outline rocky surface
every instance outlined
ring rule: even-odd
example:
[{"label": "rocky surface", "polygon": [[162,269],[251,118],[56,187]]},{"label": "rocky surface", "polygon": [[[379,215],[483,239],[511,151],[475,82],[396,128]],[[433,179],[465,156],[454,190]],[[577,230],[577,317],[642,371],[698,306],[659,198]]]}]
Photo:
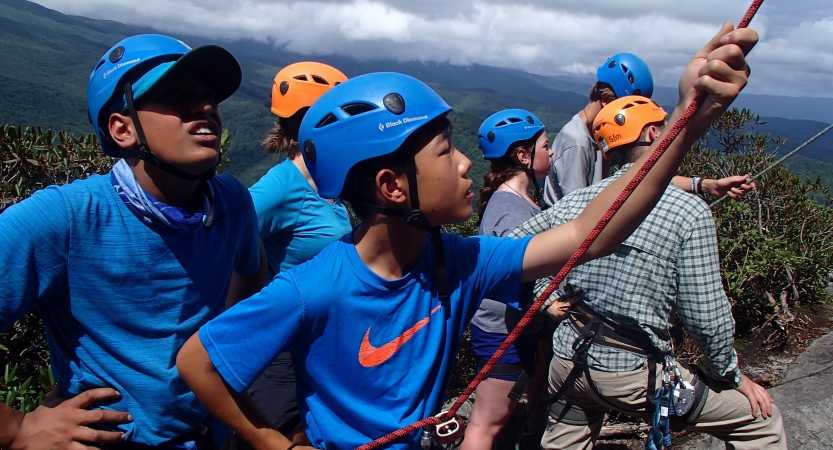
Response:
[{"label": "rocky surface", "polygon": [[[783,417],[788,439],[788,447],[793,450],[833,449],[833,332],[818,339],[805,350],[790,366],[784,379],[779,385],[769,390]],[[705,435],[690,436],[688,443],[679,447],[690,450],[724,449],[723,442]]]}]

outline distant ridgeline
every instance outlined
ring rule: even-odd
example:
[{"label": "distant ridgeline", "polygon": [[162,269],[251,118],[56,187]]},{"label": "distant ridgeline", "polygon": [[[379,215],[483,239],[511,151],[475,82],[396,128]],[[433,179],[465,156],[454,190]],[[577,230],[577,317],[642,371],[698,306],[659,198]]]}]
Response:
[{"label": "distant ridgeline", "polygon": [[[92,132],[86,110],[86,87],[90,71],[102,54],[117,41],[129,35],[156,31],[114,22],[65,15],[24,0],[0,0],[0,60],[5,68],[0,73],[0,124],[31,126],[67,131],[76,135]],[[477,147],[476,132],[483,119],[496,111],[509,108],[522,108],[532,111],[546,124],[551,139],[564,123],[586,104],[590,87],[553,77],[538,76],[520,71],[478,65],[458,66],[444,63],[401,62],[390,60],[361,61],[337,56],[315,56],[316,60],[335,66],[349,76],[376,71],[392,71],[410,74],[430,84],[455,109],[450,117],[454,130],[454,144],[472,160],[473,166],[469,175],[478,189],[482,182],[482,175],[488,168]],[[251,41],[228,42],[180,35],[181,39],[193,46],[215,43],[225,46],[239,59],[245,77],[239,91],[221,106],[224,122],[232,137],[229,156],[232,164],[226,169],[249,186],[278,161],[262,149],[259,143],[272,128],[274,119],[269,110],[269,97],[273,76],[284,66],[310,57],[284,51],[267,44]],[[826,165],[796,157],[788,166],[804,175],[819,174],[828,185],[833,185],[833,137],[832,132],[801,155],[830,163]],[[788,147],[799,143],[823,127],[819,122],[770,119],[768,124],[759,126],[754,130],[788,138]]]}]

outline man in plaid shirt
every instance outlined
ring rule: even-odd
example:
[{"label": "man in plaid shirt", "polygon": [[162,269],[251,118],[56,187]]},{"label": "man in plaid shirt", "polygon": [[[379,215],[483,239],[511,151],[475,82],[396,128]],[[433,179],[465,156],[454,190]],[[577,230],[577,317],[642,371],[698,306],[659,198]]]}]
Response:
[{"label": "man in plaid shirt", "polygon": [[[669,327],[673,317],[679,318],[705,356],[709,372],[700,376],[708,386],[699,405],[693,407],[690,414],[681,418],[682,425],[712,434],[736,449],[786,448],[786,439],[780,413],[767,392],[740,372],[733,344],[734,324],[730,306],[722,287],[715,224],[709,208],[702,200],[670,184],[659,203],[636,230],[613,254],[576,267],[566,278],[566,287],[579,294],[586,308],[615,327],[615,331],[624,336],[637,336],[657,353],[671,352]],[[549,425],[542,441],[542,447],[548,449],[591,448],[600,431],[605,412],[612,410],[646,418],[651,418],[655,406],[648,399],[649,364],[657,364],[645,354],[592,343],[587,354],[587,367],[552,406]],[[629,96],[613,101],[601,111],[594,123],[593,131],[604,156],[625,163],[614,175],[594,185],[572,192],[552,207],[523,224],[509,236],[516,237],[540,233],[565,223],[577,216],[597,194],[619,177],[661,132],[666,112],[645,97]],[[549,373],[550,393],[557,393],[573,367],[574,344],[580,336],[566,319],[556,329],[553,339],[554,356]],[[684,380],[692,382],[692,371],[683,366],[681,370]],[[538,280],[536,294],[544,290],[550,280]],[[649,372],[658,373],[663,369],[658,365]]]}]

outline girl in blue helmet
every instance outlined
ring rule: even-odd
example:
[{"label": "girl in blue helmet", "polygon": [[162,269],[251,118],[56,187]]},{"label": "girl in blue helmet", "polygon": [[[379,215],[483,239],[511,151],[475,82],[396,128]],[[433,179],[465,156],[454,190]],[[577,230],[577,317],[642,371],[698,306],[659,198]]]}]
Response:
[{"label": "girl in blue helmet", "polygon": [[[644,160],[602,192],[575,220],[531,238],[511,239],[488,236],[463,237],[439,231],[442,224],[463,222],[471,216],[472,182],[466,177],[472,163],[453,147],[447,115],[451,108],[428,86],[409,76],[390,73],[375,73],[352,78],[328,91],[315,102],[302,120],[299,138],[308,168],[323,198],[340,196],[351,202],[362,222],[353,231],[327,247],[313,259],[278,275],[259,293],[205,324],[181,349],[176,362],[181,375],[203,403],[257,449],[301,449],[259,417],[247,400],[246,389],[280,352],[289,350],[296,370],[299,403],[305,430],[314,448],[355,448],[439,412],[461,337],[482,299],[517,299],[525,282],[555,274],[566,262],[638,170]],[[738,95],[747,78],[744,55],[757,41],[757,33],[750,29],[733,30],[728,25],[692,59],[680,82],[681,101],[673,116],[675,120],[700,90],[708,96],[703,108],[643,181],[583,257],[584,262],[611,253],[640,223],[660,197],[689,147]],[[419,433],[412,433],[384,445],[388,449],[421,449]]]},{"label": "girl in blue helmet", "polygon": [[81,448],[77,442],[106,444],[106,448],[209,449],[226,440],[228,428],[214,421],[179,376],[173,361],[185,338],[235,302],[258,291],[264,284],[266,266],[257,234],[255,212],[246,188],[231,176],[213,174],[218,162],[222,121],[217,104],[231,95],[240,84],[241,71],[234,57],[221,47],[207,46],[193,49],[172,37],[142,34],[124,39],[106,52],[93,69],[87,90],[90,118],[105,154],[121,158],[107,175],[96,175],[60,187],[49,186],[0,215],[0,275],[0,329],[4,329],[33,307],[37,307],[46,327],[52,370],[57,383],[56,397],[26,416],[0,405],[0,448]]},{"label": "girl in blue helmet", "polygon": [[[537,179],[547,176],[551,162],[548,137],[543,123],[531,112],[518,109],[510,109],[493,114],[481,124],[478,134],[478,142],[484,158],[490,161],[491,169],[484,176],[478,203],[478,233],[483,235],[504,237],[524,222],[540,212]],[[549,339],[543,339],[541,362],[536,369],[536,348],[543,323],[539,321],[534,325],[527,328],[522,336],[513,344],[484,381],[476,388],[474,405],[461,450],[491,449],[496,436],[508,421],[521,395],[526,391],[528,403],[532,404],[546,370]],[[472,348],[478,360],[478,368],[486,363],[525,313],[525,309],[508,306],[512,304],[521,306],[522,300],[517,295],[513,298],[494,300],[490,297],[484,298],[472,320],[470,328]],[[567,304],[552,304],[554,313]]]},{"label": "girl in blue helmet", "polygon": [[[553,155],[552,159],[553,163],[545,181],[543,201],[547,206],[551,206],[570,192],[596,183],[609,176],[611,167],[617,164],[602,152],[597,146],[593,138],[592,125],[600,110],[612,101],[625,96],[638,95],[651,98],[654,86],[652,74],[644,61],[632,53],[619,53],[609,58],[597,70],[597,82],[593,85],[589,97],[589,103],[561,129],[552,144]],[[734,198],[741,196],[754,187],[754,184],[747,184],[748,176],[740,175],[716,180],[697,177],[677,176],[673,179],[674,184],[681,189],[694,194],[709,194],[716,197],[728,195]]]}]

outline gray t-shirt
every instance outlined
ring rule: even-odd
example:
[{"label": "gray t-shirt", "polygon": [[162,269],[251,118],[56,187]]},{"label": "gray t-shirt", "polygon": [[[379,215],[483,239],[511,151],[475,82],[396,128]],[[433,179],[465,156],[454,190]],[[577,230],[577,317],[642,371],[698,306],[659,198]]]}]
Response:
[{"label": "gray t-shirt", "polygon": [[553,164],[545,181],[545,185],[542,202],[551,207],[556,202],[572,191],[592,185],[607,177],[611,164],[605,160],[589,132],[585,123],[577,114],[562,128],[552,143],[553,154],[552,158]]},{"label": "gray t-shirt", "polygon": [[[517,194],[510,191],[498,190],[491,197],[482,218],[478,230],[479,234],[503,237],[507,235],[521,224],[542,211],[528,202]],[[483,299],[471,323],[486,332],[508,334],[522,318],[525,312],[506,305],[505,301],[512,301],[517,299],[504,299],[504,302],[488,299]],[[539,327],[531,326],[526,328],[524,334],[536,334]]]}]

